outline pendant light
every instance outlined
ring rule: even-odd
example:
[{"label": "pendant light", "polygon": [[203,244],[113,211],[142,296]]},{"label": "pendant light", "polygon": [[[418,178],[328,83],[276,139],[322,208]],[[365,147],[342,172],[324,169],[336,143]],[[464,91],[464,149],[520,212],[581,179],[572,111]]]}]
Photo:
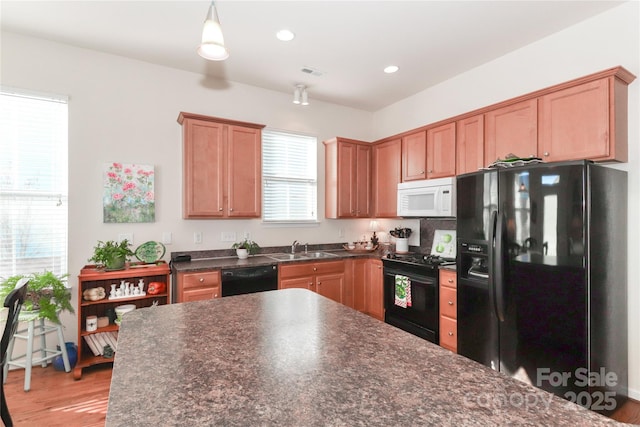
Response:
[{"label": "pendant light", "polygon": [[198,48],[198,54],[202,57],[208,60],[220,61],[229,58],[229,53],[224,44],[224,40],[216,9],[213,0],[211,2],[204,25],[202,35],[202,42]]},{"label": "pendant light", "polygon": [[307,89],[306,91],[306,86],[301,84],[299,84],[295,86],[293,103],[298,105],[302,105],[304,106],[309,105],[308,98]]}]

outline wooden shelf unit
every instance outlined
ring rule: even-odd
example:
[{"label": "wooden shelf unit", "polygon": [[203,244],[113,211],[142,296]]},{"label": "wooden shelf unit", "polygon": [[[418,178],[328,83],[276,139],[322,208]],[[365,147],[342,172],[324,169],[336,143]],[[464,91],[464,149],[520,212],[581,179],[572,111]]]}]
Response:
[{"label": "wooden shelf unit", "polygon": [[[170,285],[170,269],[167,263],[164,262],[152,265],[146,265],[138,263],[132,264],[124,270],[108,271],[97,269],[95,265],[88,265],[81,269],[78,279],[78,359],[73,374],[76,381],[82,377],[82,369],[89,366],[105,363],[112,363],[114,359],[94,355],[84,338],[86,336],[106,332],[117,332],[119,329],[118,325],[111,323],[105,327],[99,328],[95,331],[86,331],[86,317],[92,315],[99,317],[105,316],[107,310],[125,304],[135,304],[137,308],[149,307],[156,302],[161,305],[170,303],[169,293]],[[148,292],[148,285],[152,282],[162,282],[166,284],[166,292],[154,295],[132,296],[127,298],[109,299],[112,284],[120,285],[121,280],[137,284],[141,278],[145,284],[144,290]],[[98,287],[104,287],[107,297],[96,301],[85,301],[82,294],[85,290]]]}]

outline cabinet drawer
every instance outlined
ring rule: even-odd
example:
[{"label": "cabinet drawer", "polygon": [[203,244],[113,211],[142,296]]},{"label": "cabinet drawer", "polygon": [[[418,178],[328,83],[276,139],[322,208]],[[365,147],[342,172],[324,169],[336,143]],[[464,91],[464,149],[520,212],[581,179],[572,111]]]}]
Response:
[{"label": "cabinet drawer", "polygon": [[343,273],[345,269],[345,263],[344,259],[339,261],[319,262],[287,264],[288,265],[280,265],[279,276],[281,278],[285,278],[332,273]]},{"label": "cabinet drawer", "polygon": [[440,313],[442,316],[446,316],[452,319],[456,319],[457,315],[457,303],[456,301],[457,293],[456,289],[441,286],[440,291]]},{"label": "cabinet drawer", "polygon": [[440,316],[440,345],[454,352],[457,352],[457,324],[456,320],[453,320],[446,317]]},{"label": "cabinet drawer", "polygon": [[221,280],[220,275],[220,271],[218,270],[216,271],[186,273],[182,274],[179,279],[182,285],[181,287],[183,290],[185,289],[201,287],[219,287]]},{"label": "cabinet drawer", "polygon": [[221,294],[220,292],[220,288],[216,286],[217,287],[213,287],[198,289],[191,289],[183,291],[182,296],[182,300],[179,302],[187,302],[205,300],[210,299],[219,298]]},{"label": "cabinet drawer", "polygon": [[440,270],[439,275],[439,281],[441,286],[445,286],[456,289],[457,284],[457,275],[456,271],[448,270]]}]

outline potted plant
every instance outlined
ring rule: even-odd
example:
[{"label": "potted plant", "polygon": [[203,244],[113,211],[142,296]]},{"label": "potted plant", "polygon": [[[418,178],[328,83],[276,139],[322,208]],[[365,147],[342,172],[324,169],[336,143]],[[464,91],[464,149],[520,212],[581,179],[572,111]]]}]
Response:
[{"label": "potted plant", "polygon": [[98,243],[94,248],[94,255],[87,261],[92,261],[96,263],[98,267],[104,268],[107,270],[119,270],[124,269],[126,261],[134,254],[129,248],[130,243],[129,243],[127,238],[118,243],[112,240],[104,242],[99,240]]},{"label": "potted plant", "polygon": [[42,273],[24,274],[12,276],[0,283],[0,301],[4,301],[7,295],[13,290],[20,279],[25,278],[29,279],[26,295],[22,311],[30,311],[39,313],[39,317],[47,319],[54,323],[61,324],[58,313],[65,310],[74,313],[73,307],[71,304],[71,295],[70,290],[65,283],[68,274],[58,276],[48,270]]},{"label": "potted plant", "polygon": [[250,255],[257,253],[260,248],[258,244],[250,239],[245,239],[241,242],[237,242],[232,245],[232,249],[236,249],[236,253],[239,259],[246,259]]}]

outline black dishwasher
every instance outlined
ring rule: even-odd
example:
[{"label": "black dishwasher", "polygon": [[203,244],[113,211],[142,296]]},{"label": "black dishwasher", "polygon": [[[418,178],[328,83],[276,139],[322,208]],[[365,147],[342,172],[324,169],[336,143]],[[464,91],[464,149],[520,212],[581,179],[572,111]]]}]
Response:
[{"label": "black dishwasher", "polygon": [[277,272],[277,266],[273,265],[249,267],[242,268],[222,269],[222,297],[252,293],[274,290],[277,290],[278,281]]}]

